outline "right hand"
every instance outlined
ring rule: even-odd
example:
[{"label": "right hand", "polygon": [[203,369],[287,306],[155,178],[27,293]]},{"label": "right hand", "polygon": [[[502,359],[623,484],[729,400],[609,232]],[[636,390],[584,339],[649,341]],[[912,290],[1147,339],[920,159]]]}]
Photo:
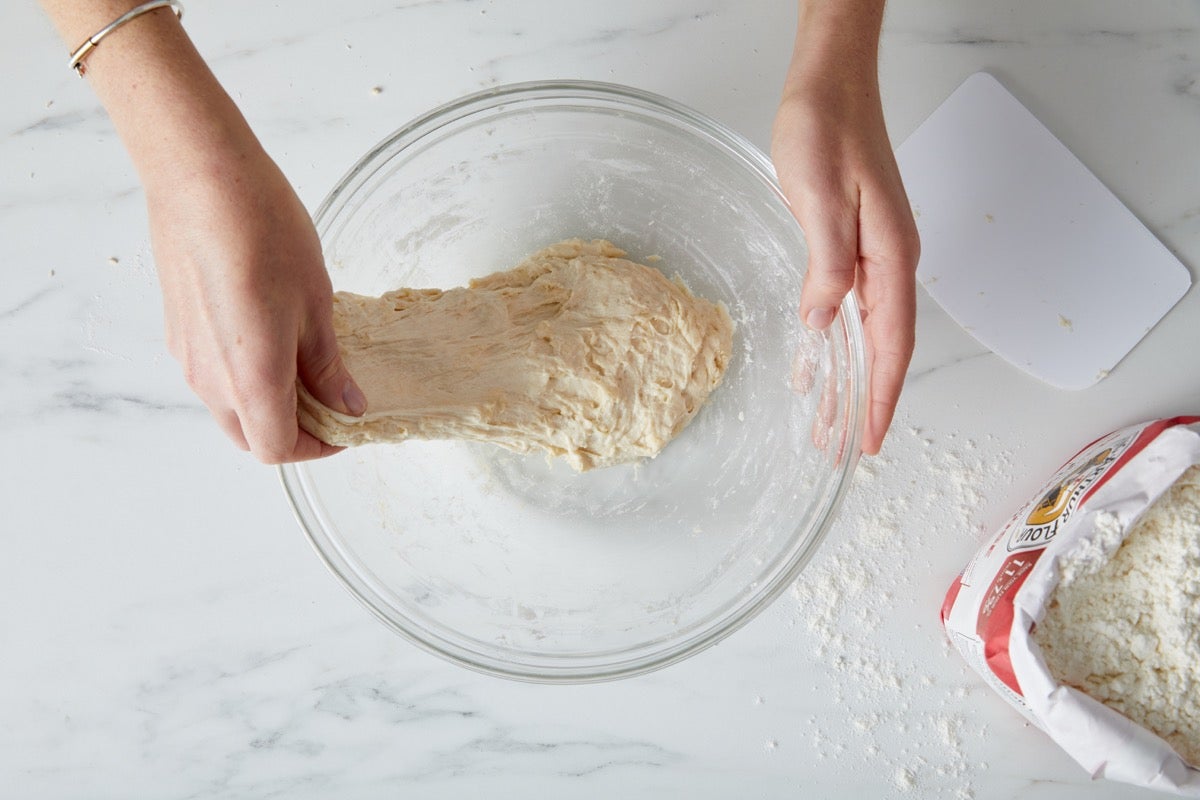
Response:
[{"label": "right hand", "polygon": [[145,180],[153,246],[163,292],[167,347],[181,364],[187,381],[231,440],[266,464],[293,462],[326,456],[342,449],[323,443],[299,427],[296,412],[297,378],[317,399],[334,410],[357,416],[365,412],[366,400],[343,363],[332,325],[332,287],[324,265],[320,243],[310,217],[278,167],[254,140],[215,148],[199,157],[190,156]]},{"label": "right hand", "polygon": [[920,249],[919,235],[887,134],[878,87],[877,48],[883,9],[883,0],[802,1],[794,55],[773,129],[772,154],[780,182],[810,247],[809,271],[801,293],[800,314],[810,328],[823,331],[831,324],[845,295],[855,291],[863,317],[868,373],[868,403],[861,449],[866,454],[877,454],[894,415],[914,347],[916,307],[916,271]]},{"label": "right hand", "polygon": [[781,184],[805,233],[810,250],[809,272],[801,293],[800,314],[811,329],[822,330],[829,327],[845,295],[855,291],[862,312],[868,367],[868,405],[861,450],[866,454],[878,454],[893,417],[914,347],[916,288],[915,274],[920,252],[919,236],[886,133],[877,92],[831,90],[818,80],[796,80],[782,102],[775,121],[772,153]]}]

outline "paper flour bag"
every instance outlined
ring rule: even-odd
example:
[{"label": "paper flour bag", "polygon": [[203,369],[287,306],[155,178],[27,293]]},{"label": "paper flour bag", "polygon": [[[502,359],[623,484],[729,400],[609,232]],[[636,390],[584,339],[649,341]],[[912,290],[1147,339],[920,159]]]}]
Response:
[{"label": "paper flour bag", "polygon": [[1094,776],[1200,798],[1200,466],[1200,417],[1177,417],[1122,429],[1089,444],[1055,474],[1040,494],[1016,513],[972,560],[948,590],[941,618],[951,641],[966,660],[996,690]]}]

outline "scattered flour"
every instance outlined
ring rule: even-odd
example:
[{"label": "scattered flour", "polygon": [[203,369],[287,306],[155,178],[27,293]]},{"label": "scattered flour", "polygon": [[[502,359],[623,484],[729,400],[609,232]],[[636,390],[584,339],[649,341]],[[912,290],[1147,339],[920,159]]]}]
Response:
[{"label": "scattered flour", "polygon": [[1163,737],[1189,763],[1200,766],[1200,466],[1193,466],[1136,522],[1122,544],[1120,522],[1113,516],[1098,521],[1096,543],[1070,552],[1062,561],[1063,578],[1034,634],[1052,674]]},{"label": "scattered flour", "polygon": [[[955,433],[941,434],[908,426],[897,419],[879,457],[863,458],[842,511],[824,546],[790,591],[797,605],[792,624],[807,628],[804,645],[810,648],[843,714],[838,720],[809,717],[810,742],[818,758],[836,761],[837,767],[890,779],[889,794],[974,798],[969,776],[984,767],[967,756],[972,745],[983,751],[987,726],[967,723],[973,711],[972,689],[977,685],[965,666],[958,666],[953,682],[943,674],[928,675],[929,652],[941,649],[949,656],[949,645],[935,619],[943,588],[997,521],[981,517],[1013,482],[1012,454],[1002,453],[991,437],[980,444]],[[930,622],[899,631],[894,621],[915,616],[905,605]],[[946,554],[944,565],[934,568],[934,554]]]}]

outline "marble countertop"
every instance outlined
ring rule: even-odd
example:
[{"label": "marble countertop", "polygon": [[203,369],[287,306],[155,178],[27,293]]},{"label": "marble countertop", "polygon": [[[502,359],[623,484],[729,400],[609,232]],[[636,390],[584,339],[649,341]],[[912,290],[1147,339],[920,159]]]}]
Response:
[{"label": "marble countertop", "polygon": [[[941,596],[984,532],[998,525],[1059,463],[1089,439],[1130,422],[1200,410],[1200,310],[1195,287],[1103,382],[1080,393],[1058,391],[1018,372],[974,342],[925,296],[921,297],[917,350],[895,432],[881,457],[867,462],[823,550],[796,586],[756,620],[714,648],[661,672],[610,684],[564,687],[526,685],[475,675],[412,648],[373,619],[326,573],[291,516],[274,472],[228,446],[167,355],[140,188],[126,157],[87,85],[67,70],[65,50],[31,0],[6,5],[0,73],[9,76],[0,108],[0,232],[5,262],[0,287],[0,531],[5,563],[0,602],[0,795],[16,798],[761,797],[1125,798],[1155,794],[1095,782],[978,680],[946,645],[936,619]],[[617,0],[607,3],[463,0],[266,4],[215,0],[190,7],[184,23],[311,209],[366,148],[427,108],[494,83],[572,76],[626,83],[670,96],[719,119],[765,147],[796,17],[789,0]],[[1194,1],[1009,3],[894,0],[886,18],[881,61],[884,104],[893,141],[900,142],[969,74],[984,68],[996,75],[1124,201],[1197,277],[1200,262],[1200,7]]]}]

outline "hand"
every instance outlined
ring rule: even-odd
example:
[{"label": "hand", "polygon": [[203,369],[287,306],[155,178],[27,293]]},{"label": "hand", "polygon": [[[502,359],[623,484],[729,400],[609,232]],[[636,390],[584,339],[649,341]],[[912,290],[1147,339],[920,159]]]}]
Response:
[{"label": "hand", "polygon": [[[365,412],[366,400],[344,366],[332,327],[331,287],[317,235],[308,214],[277,166],[264,152],[239,110],[208,68],[172,12],[162,9],[142,15],[117,31],[88,57],[87,77],[107,109],[145,187],[153,245],[163,293],[168,348],[180,362],[189,383],[233,442],[269,464],[326,456],[341,449],[322,443],[299,427],[296,412],[298,379],[322,404],[355,416]],[[124,0],[41,0],[69,46],[77,43],[130,7]]]},{"label": "hand", "polygon": [[[915,308],[915,273],[919,255],[919,237],[885,128],[874,69],[874,38],[868,35],[848,45],[844,39],[827,49],[812,43],[822,37],[820,22],[804,19],[803,10],[796,54],[773,130],[772,153],[780,183],[806,236],[810,254],[808,272],[802,292],[800,314],[808,326],[821,331],[830,325],[845,294],[856,289],[863,316],[869,374],[868,405],[862,448],[866,454],[877,454],[894,413],[914,346]],[[854,26],[842,24],[839,29],[842,35]],[[866,47],[860,59],[852,51]]]},{"label": "hand", "polygon": [[341,450],[318,440],[297,425],[296,384],[298,377],[316,398],[334,410],[361,415],[367,403],[342,362],[332,325],[331,286],[323,261],[319,240],[308,214],[281,172],[255,142],[215,149],[201,164],[173,165],[164,173],[145,180],[153,242],[163,292],[168,349],[180,361],[187,380],[230,439],[265,463],[293,462],[325,456]]}]

